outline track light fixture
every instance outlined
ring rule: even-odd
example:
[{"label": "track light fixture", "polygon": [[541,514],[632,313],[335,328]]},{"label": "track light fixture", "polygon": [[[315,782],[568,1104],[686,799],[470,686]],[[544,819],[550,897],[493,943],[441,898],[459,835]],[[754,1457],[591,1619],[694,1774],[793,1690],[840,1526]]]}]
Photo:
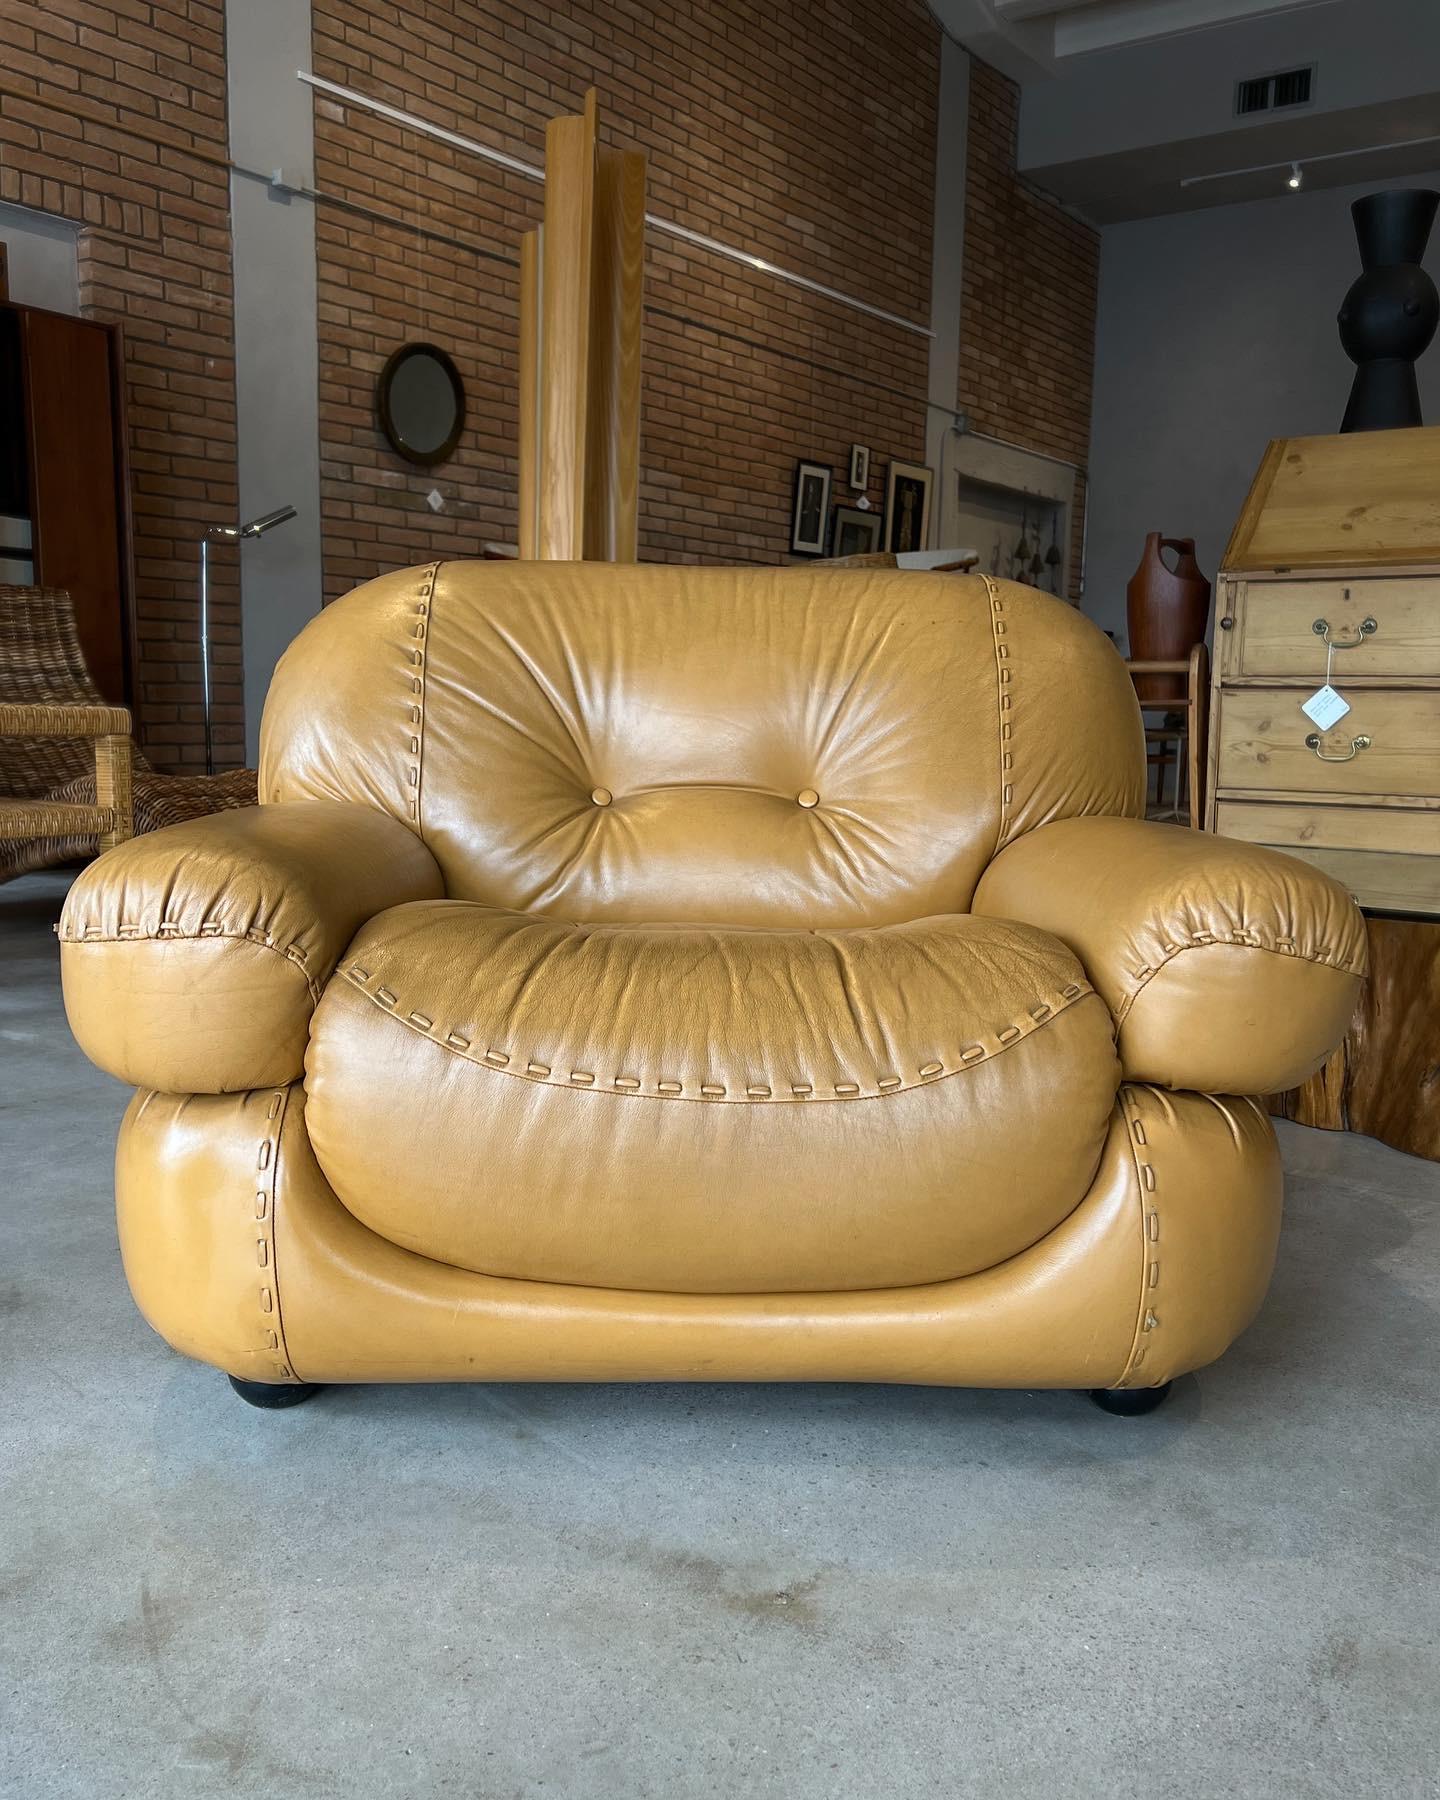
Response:
[{"label": "track light fixture", "polygon": [[1287,181],[1287,187],[1292,191],[1301,189],[1303,178],[1299,162],[1292,162],[1290,166],[1291,171]]}]

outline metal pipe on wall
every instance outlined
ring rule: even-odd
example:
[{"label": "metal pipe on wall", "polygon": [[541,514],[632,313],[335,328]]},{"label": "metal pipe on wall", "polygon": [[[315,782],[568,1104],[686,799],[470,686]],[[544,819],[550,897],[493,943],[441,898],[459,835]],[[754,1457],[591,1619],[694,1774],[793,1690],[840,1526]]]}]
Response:
[{"label": "metal pipe on wall", "polygon": [[[647,226],[791,285],[797,286],[927,339],[935,337],[931,327],[906,318],[741,249],[649,212],[644,215]],[[303,69],[296,71],[297,79],[318,91],[374,113],[419,134],[430,137],[531,180],[544,181],[542,168],[449,130],[353,89],[337,84]]]}]

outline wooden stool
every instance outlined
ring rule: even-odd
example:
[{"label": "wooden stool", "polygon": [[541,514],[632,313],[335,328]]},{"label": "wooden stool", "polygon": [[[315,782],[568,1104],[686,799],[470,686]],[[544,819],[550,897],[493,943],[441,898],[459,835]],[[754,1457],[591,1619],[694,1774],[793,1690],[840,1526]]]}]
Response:
[{"label": "wooden stool", "polygon": [[[1178,724],[1146,725],[1147,766],[1157,770],[1156,809],[1150,816],[1187,820],[1191,828],[1200,829],[1203,816],[1205,760],[1209,687],[1209,656],[1204,642],[1194,646],[1187,660],[1126,660],[1131,676],[1168,674],[1185,676],[1185,694],[1160,701],[1140,701],[1142,714],[1181,714]],[[1174,806],[1165,807],[1166,771],[1173,765],[1176,772]]]}]

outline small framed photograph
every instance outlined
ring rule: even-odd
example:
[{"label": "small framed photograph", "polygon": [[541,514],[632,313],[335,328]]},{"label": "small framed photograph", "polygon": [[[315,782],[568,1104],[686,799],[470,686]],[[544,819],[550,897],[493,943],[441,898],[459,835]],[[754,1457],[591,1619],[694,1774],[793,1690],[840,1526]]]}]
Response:
[{"label": "small framed photograph", "polygon": [[852,490],[862,492],[867,488],[869,480],[870,456],[870,448],[859,444],[854,444],[851,449],[849,479],[849,484]]},{"label": "small framed photograph", "polygon": [[828,465],[809,461],[798,461],[795,473],[790,550],[792,554],[818,557],[824,555],[830,508],[831,470]]},{"label": "small framed photograph", "polygon": [[897,554],[927,549],[932,480],[932,471],[928,466],[912,465],[892,460],[888,467],[883,549]]},{"label": "small framed photograph", "polygon": [[841,504],[835,507],[833,522],[830,553],[833,558],[874,553],[880,550],[882,518],[877,512],[862,510],[854,506]]}]

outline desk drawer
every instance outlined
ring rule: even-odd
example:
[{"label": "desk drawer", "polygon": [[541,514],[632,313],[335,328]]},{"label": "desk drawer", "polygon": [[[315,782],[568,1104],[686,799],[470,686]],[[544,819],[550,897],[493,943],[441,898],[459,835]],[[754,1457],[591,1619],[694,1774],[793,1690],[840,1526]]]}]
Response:
[{"label": "desk drawer", "polygon": [[[1363,676],[1423,677],[1440,675],[1440,577],[1417,576],[1342,580],[1250,581],[1244,597],[1238,672],[1246,676],[1313,676],[1317,687],[1324,679],[1327,653],[1324,638],[1313,627],[1323,619],[1336,646],[1331,679],[1337,686]],[[1373,631],[1360,629],[1373,620]]]},{"label": "desk drawer", "polygon": [[1340,881],[1365,905],[1377,909],[1440,915],[1440,811],[1296,804],[1262,801],[1220,801],[1215,809],[1217,834],[1279,849],[1316,865]]},{"label": "desk drawer", "polygon": [[[1362,690],[1343,688],[1352,710],[1330,731],[1319,735],[1299,705],[1306,695],[1301,689],[1232,688],[1223,692],[1220,704],[1217,790],[1421,798],[1440,797],[1440,691],[1397,688]],[[1354,748],[1356,738],[1369,738],[1367,747]],[[1319,736],[1318,748],[1305,743],[1310,736]]]}]

